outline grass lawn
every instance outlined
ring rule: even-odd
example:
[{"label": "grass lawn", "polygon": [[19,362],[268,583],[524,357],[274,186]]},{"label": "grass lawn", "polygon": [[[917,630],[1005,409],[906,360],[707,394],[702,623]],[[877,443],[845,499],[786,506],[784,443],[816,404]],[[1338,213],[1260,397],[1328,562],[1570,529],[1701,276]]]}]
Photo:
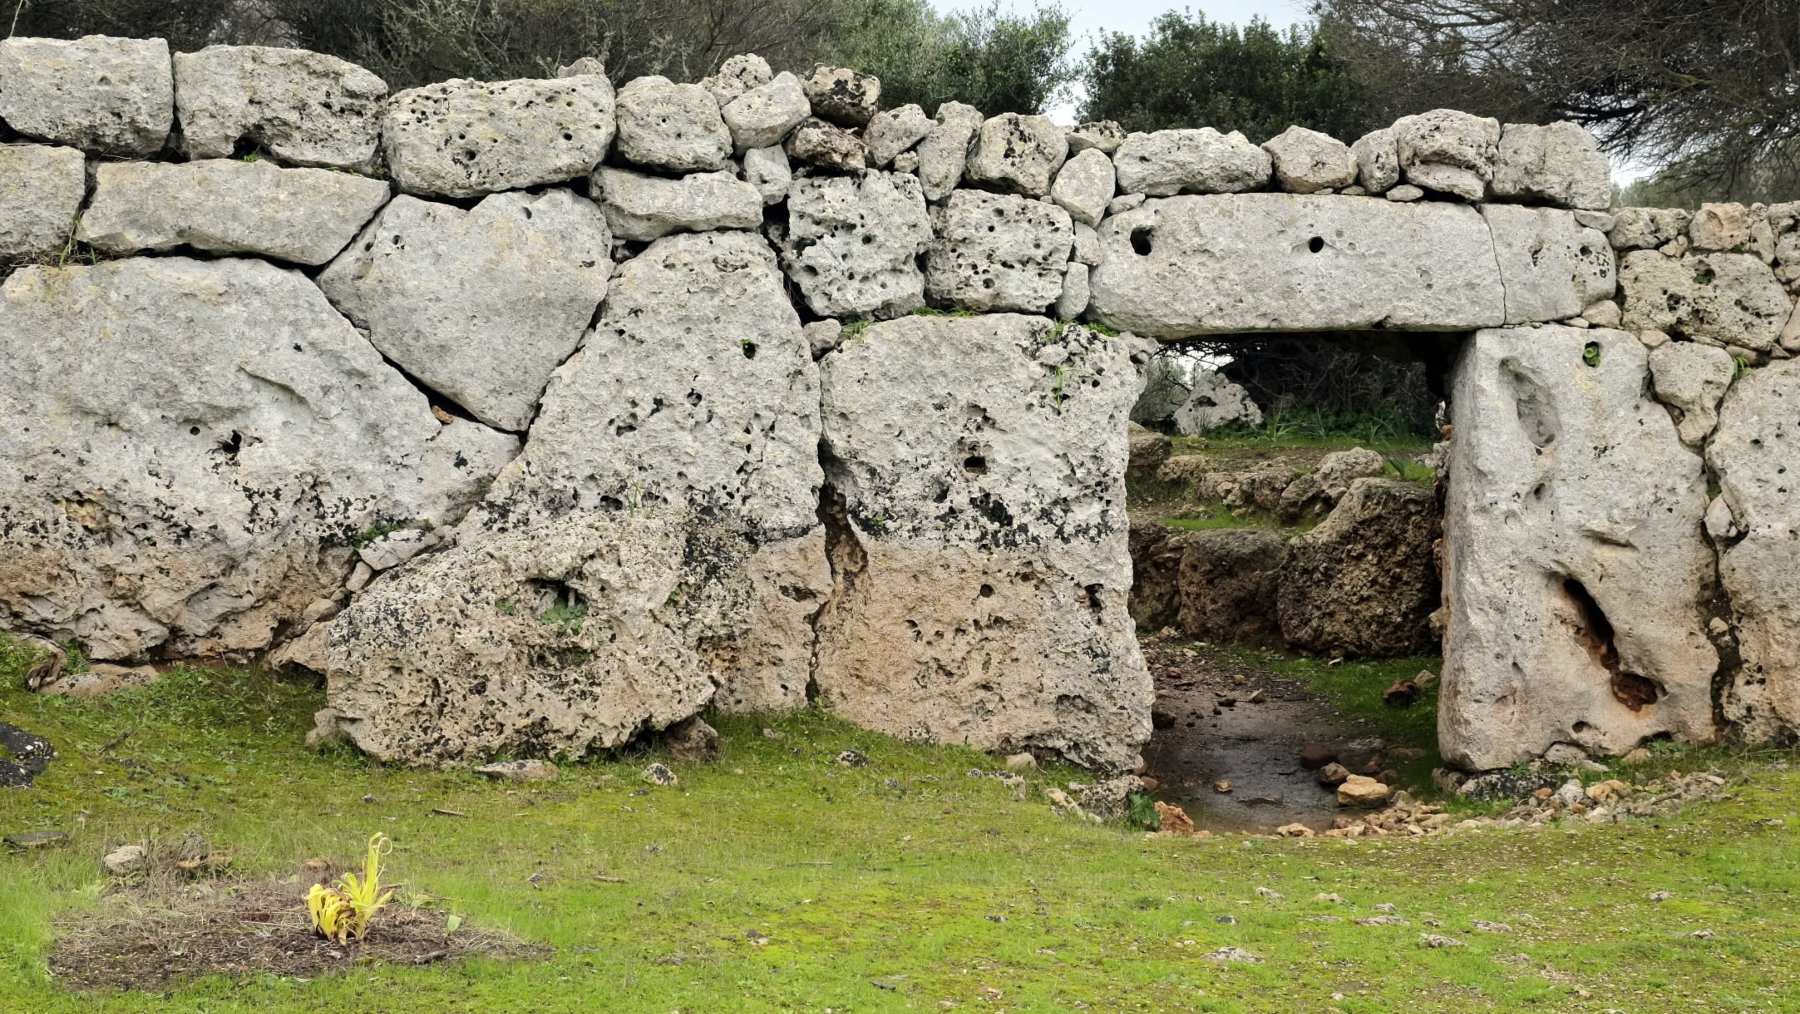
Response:
[{"label": "grass lawn", "polygon": [[[676,764],[680,785],[653,789],[638,774],[658,753],[566,766],[559,782],[528,786],[492,785],[469,774],[383,768],[343,751],[308,753],[300,740],[323,693],[251,671],[178,671],[147,690],[93,703],[0,690],[0,718],[50,738],[61,755],[32,789],[0,790],[0,833],[53,828],[73,835],[62,849],[0,856],[0,1008],[8,1012],[182,1011],[1001,1010],[1406,1011],[1800,1010],[1800,775],[1782,759],[1759,761],[1728,800],[1653,822],[1378,841],[1159,838],[1054,816],[1037,787],[1078,777],[1070,768],[1036,772],[1025,800],[969,769],[997,764],[976,752],[903,744],[809,712],[773,719],[721,718],[725,758],[710,766]],[[286,875],[314,855],[352,861],[378,829],[397,842],[387,870],[411,899],[555,949],[545,961],[472,961],[415,968],[366,966],[306,982],[267,977],[195,980],[159,993],[70,994],[47,975],[54,922],[105,902],[97,858],[113,843],[203,832],[243,876]],[[1379,903],[1393,904],[1408,925],[1356,926]],[[1205,956],[1219,947],[1241,947],[1260,963],[1223,963]],[[1421,933],[1451,935],[1467,946],[1426,950]],[[868,766],[844,767],[834,757],[847,748],[867,754]],[[1476,931],[1474,920],[1508,924],[1511,932]]]}]

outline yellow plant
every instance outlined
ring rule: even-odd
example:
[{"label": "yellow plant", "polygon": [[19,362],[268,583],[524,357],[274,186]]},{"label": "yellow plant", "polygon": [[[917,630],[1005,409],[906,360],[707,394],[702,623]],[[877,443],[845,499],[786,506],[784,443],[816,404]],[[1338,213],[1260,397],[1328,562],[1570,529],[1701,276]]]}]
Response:
[{"label": "yellow plant", "polygon": [[360,880],[354,873],[344,873],[337,887],[315,884],[308,893],[307,904],[314,929],[325,937],[344,943],[351,937],[363,938],[373,917],[392,897],[394,891],[380,892],[380,856],[391,850],[392,844],[386,835],[378,832],[370,838],[363,876]]}]

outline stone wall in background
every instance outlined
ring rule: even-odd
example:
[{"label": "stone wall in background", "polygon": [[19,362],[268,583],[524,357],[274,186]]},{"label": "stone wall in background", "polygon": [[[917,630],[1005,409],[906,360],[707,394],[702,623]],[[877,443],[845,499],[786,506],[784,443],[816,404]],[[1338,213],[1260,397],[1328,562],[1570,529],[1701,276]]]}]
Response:
[{"label": "stone wall in background", "polygon": [[[160,40],[0,40],[0,411],[0,626],[116,660],[257,654],[327,674],[325,725],[378,757],[417,764],[610,748],[706,708],[792,708],[812,696],[870,728],[999,750],[1040,749],[1103,768],[1128,768],[1149,733],[1150,688],[1126,607],[1125,430],[1150,342],[1221,333],[1377,329],[1477,332],[1459,365],[1451,599],[1445,750],[1476,766],[1506,763],[1564,739],[1611,751],[1644,734],[1718,735],[1699,701],[1724,658],[1722,716],[1759,739],[1787,735],[1800,719],[1792,584],[1780,581],[1798,522],[1785,482],[1799,384],[1785,358],[1800,345],[1790,289],[1800,271],[1799,216],[1779,208],[1608,212],[1608,163],[1585,132],[1433,111],[1348,143],[1296,128],[1262,145],[1206,128],[1140,134],[964,106],[881,108],[879,80],[842,68],[776,74],[757,56],[735,57],[705,82],[613,81],[590,59],[545,80],[445,82],[395,94],[369,72],[323,54],[248,46],[173,55]],[[1379,579],[1336,557],[1324,531],[1297,565],[1362,586]],[[1500,659],[1484,640],[1494,623],[1531,625],[1529,643]],[[1299,596],[1278,612],[1322,644],[1336,636]]]}]

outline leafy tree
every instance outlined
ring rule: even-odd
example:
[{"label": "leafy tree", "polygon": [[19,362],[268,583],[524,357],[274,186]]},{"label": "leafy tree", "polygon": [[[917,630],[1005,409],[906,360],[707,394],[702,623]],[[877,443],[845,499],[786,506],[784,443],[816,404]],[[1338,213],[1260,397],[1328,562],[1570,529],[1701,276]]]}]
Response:
[{"label": "leafy tree", "polygon": [[1610,152],[1664,167],[1662,186],[1774,198],[1800,193],[1800,7],[1792,0],[1615,0],[1605,3],[1562,0],[1315,0],[1314,11],[1365,89],[1403,102],[1452,105],[1512,120],[1571,119],[1592,129]]},{"label": "leafy tree", "polygon": [[1132,131],[1209,125],[1221,131],[1241,130],[1254,141],[1264,140],[1295,124],[1351,140],[1378,124],[1368,116],[1363,95],[1323,34],[1296,27],[1282,33],[1257,17],[1242,26],[1211,21],[1199,13],[1172,10],[1156,19],[1144,39],[1117,32],[1103,34],[1082,68],[1087,94],[1081,113],[1082,119],[1113,119]]},{"label": "leafy tree", "polygon": [[963,101],[985,111],[1040,111],[1064,91],[1077,72],[1068,57],[1071,46],[1068,14],[1058,6],[1036,7],[1028,16],[1004,12],[997,0],[977,9],[941,16],[924,0],[867,0],[842,4],[843,19],[834,31],[826,52],[832,60],[880,77],[884,106],[917,103],[930,113],[946,100]]}]

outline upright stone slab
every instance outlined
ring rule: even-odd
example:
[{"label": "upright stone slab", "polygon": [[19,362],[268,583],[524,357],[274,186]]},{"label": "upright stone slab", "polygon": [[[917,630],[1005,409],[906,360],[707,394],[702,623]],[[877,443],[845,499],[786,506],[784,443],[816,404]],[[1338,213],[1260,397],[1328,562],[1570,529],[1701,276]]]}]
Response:
[{"label": "upright stone slab", "polygon": [[366,170],[374,164],[379,138],[382,109],[389,87],[380,77],[357,65],[326,54],[277,47],[220,45],[174,56],[175,95],[183,148],[192,159],[229,158],[246,141],[288,165]]},{"label": "upright stone slab", "polygon": [[92,35],[73,40],[14,37],[0,40],[0,121],[24,136],[108,155],[145,156],[160,151],[168,137],[174,118],[173,77],[169,47],[163,39],[141,40]]},{"label": "upright stone slab", "polygon": [[256,254],[306,265],[320,265],[335,257],[390,198],[388,182],[324,169],[284,169],[265,162],[214,159],[187,163],[106,162],[98,165],[94,198],[81,220],[77,238],[114,255],[188,247],[209,252]]},{"label": "upright stone slab", "polygon": [[910,312],[924,305],[923,280],[916,260],[931,242],[932,232],[920,183],[911,175],[873,171],[856,176],[813,176],[794,180],[789,190],[787,231],[782,247],[784,266],[811,310],[823,316],[846,317],[864,316],[889,317]]},{"label": "upright stone slab", "polygon": [[1100,229],[1100,259],[1092,274],[1090,315],[1115,327],[1165,339],[1215,333],[1373,329],[1453,331],[1504,323],[1506,294],[1487,225],[1476,209],[1435,202],[1403,205],[1376,199],[1309,195],[1245,194],[1157,198],[1107,218]]},{"label": "upright stone slab", "polygon": [[492,753],[573,755],[626,742],[641,730],[667,727],[711,702],[730,709],[793,707],[805,703],[813,646],[810,621],[831,590],[818,504],[818,375],[771,250],[754,232],[719,232],[665,236],[619,267],[599,325],[551,383],[525,452],[457,531],[454,545],[384,576],[335,622],[329,697],[340,727],[365,751],[413,763],[440,763]]},{"label": "upright stone slab", "polygon": [[611,236],[599,207],[564,188],[533,195],[521,192],[490,195],[470,210],[404,196],[395,199],[318,279],[322,289],[345,314],[369,332],[369,340],[391,360],[484,423],[519,433],[529,426],[551,373],[573,353],[608,288]]},{"label": "upright stone slab", "polygon": [[984,750],[1050,749],[1097,768],[1130,770],[1149,735],[1152,690],[1126,607],[1131,582],[1124,492],[1127,416],[1138,389],[1138,342],[1028,316],[996,315],[973,318],[915,316],[873,325],[823,360],[823,419],[828,482],[844,514],[832,548],[838,590],[819,620],[817,683],[826,705],[858,724],[907,738],[964,743]]},{"label": "upright stone slab", "polygon": [[63,250],[71,237],[79,210],[86,195],[85,156],[75,149],[44,145],[0,144],[0,265],[52,258]]},{"label": "upright stone slab", "polygon": [[1752,742],[1792,742],[1800,732],[1800,586],[1794,578],[1800,569],[1800,496],[1796,496],[1796,447],[1800,442],[1800,362],[1789,360],[1754,369],[1737,379],[1724,398],[1717,429],[1706,448],[1707,460],[1716,473],[1735,534],[1719,539],[1720,575],[1731,609],[1730,617],[1741,661],[1722,697],[1723,714]]},{"label": "upright stone slab", "polygon": [[0,433],[0,628],[78,642],[91,657],[113,660],[156,654],[177,657],[263,650],[312,603],[337,595],[351,571],[358,536],[377,526],[453,524],[518,447],[517,440],[471,422],[434,420],[426,400],[337,313],[304,275],[255,260],[200,261],[170,257],[20,269],[0,287],[0,412],[11,421]]},{"label": "upright stone slab", "polygon": [[1703,604],[1712,597],[1716,563],[1700,527],[1706,508],[1706,479],[1699,456],[1683,447],[1667,411],[1647,396],[1648,352],[1633,335],[1619,331],[1550,326],[1479,331],[1466,343],[1454,369],[1452,398],[1454,429],[1446,510],[1448,626],[1438,724],[1445,759],[1469,769],[1498,769],[1538,756],[1562,742],[1599,754],[1620,754],[1655,736],[1705,744],[1714,738],[1712,683],[1720,661],[1707,635]]},{"label": "upright stone slab", "polygon": [[607,154],[615,133],[614,91],[602,74],[583,74],[560,78],[487,82],[458,79],[400,92],[392,97],[382,120],[382,145],[392,178],[403,191],[416,194],[455,197],[477,197],[490,193],[568,181],[587,176]]}]

